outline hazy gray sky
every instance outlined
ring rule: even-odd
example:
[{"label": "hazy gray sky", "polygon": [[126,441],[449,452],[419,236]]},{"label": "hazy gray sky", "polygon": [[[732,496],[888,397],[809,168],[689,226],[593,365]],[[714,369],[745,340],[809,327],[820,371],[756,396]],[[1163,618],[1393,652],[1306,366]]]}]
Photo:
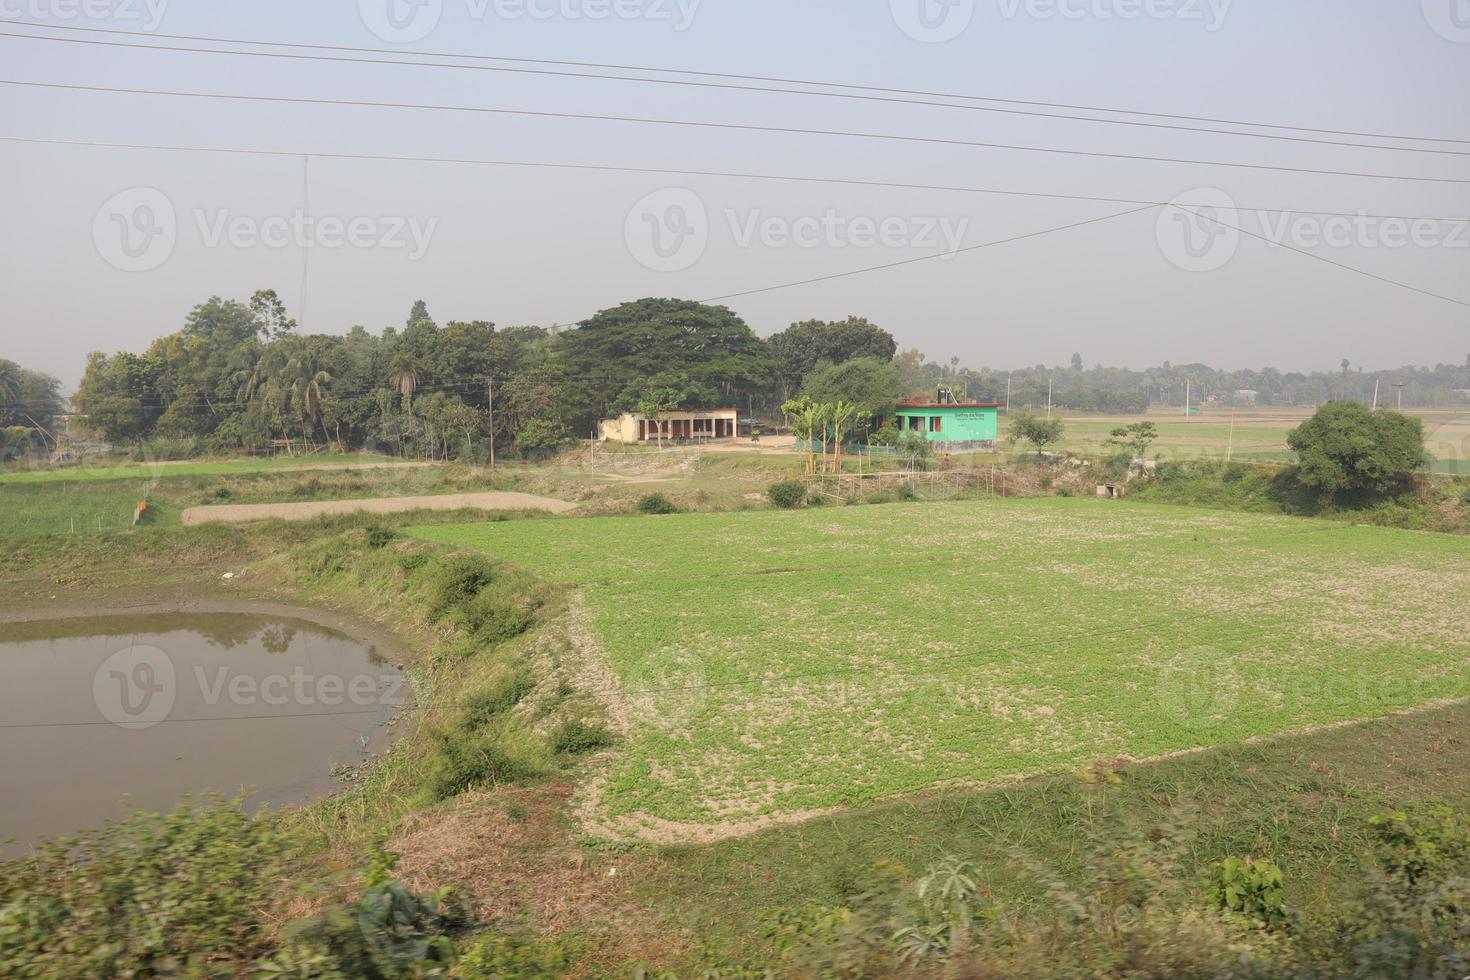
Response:
[{"label": "hazy gray sky", "polygon": [[[401,324],[413,300],[425,298],[437,320],[485,318],[501,324],[571,322],[621,301],[654,294],[704,299],[982,244],[1128,210],[1129,205],[939,191],[495,165],[311,158],[267,156],[0,142],[6,227],[0,268],[9,322],[1,355],[75,382],[88,350],[140,349],[212,294],[245,299],[258,287],[275,287],[310,332]],[[253,0],[0,0],[0,17],[49,25],[748,73],[1361,132],[1470,140],[1470,0],[805,0]],[[391,108],[188,99],[4,85],[0,135],[104,142],[781,174],[1205,204],[1238,204],[1240,226],[1346,264],[1470,302],[1470,229],[1257,214],[1255,208],[1450,216],[1470,213],[1470,184],[1292,173],[840,137]],[[764,336],[798,319],[864,314],[931,356],[999,366],[1084,360],[1137,367],[1166,360],[1303,369],[1463,360],[1470,349],[1470,308],[1373,281],[1252,238],[1207,237],[1180,212],[1157,209],[1010,244],[726,301]],[[4,80],[128,88],[473,106],[870,132],[1303,168],[1470,180],[1470,156],[1397,152],[866,101],[514,73],[186,53],[0,37]],[[166,45],[190,42],[56,30],[50,36]],[[310,234],[288,227],[309,196]],[[1470,143],[1408,144],[1465,153]]]}]

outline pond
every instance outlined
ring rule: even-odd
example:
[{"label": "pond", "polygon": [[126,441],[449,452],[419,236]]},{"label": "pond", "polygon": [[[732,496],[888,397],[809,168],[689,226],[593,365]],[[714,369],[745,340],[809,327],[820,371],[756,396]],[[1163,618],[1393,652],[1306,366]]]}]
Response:
[{"label": "pond", "polygon": [[213,791],[229,796],[249,792],[249,806],[297,804],[333,791],[340,767],[358,764],[385,745],[387,724],[409,695],[402,673],[367,644],[312,622],[276,616],[192,612],[54,620],[0,625],[0,859],[24,855],[40,838],[64,836],[126,815],[129,808],[168,811],[186,794]]}]

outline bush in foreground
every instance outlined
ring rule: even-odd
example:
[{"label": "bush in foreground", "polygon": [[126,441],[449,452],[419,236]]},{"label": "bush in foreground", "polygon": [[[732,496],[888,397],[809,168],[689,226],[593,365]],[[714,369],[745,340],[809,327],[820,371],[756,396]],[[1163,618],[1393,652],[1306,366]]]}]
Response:
[{"label": "bush in foreground", "polygon": [[680,513],[680,508],[667,499],[663,494],[653,493],[644,496],[639,499],[636,506],[639,512],[646,515],[666,515]]}]

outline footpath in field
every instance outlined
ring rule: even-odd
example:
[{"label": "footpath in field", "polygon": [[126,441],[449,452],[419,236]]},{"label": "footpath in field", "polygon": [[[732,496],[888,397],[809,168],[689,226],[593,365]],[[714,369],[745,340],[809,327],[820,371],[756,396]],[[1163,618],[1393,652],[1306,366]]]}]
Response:
[{"label": "footpath in field", "polygon": [[588,825],[604,833],[655,840],[701,840],[937,786],[991,785],[1119,757],[1141,758],[1370,717],[1470,694],[1470,649],[1463,598],[1470,593],[1470,543],[1466,539],[1307,520],[1129,503],[1045,499],[422,527],[411,532],[426,539],[478,548],[559,582],[575,584],[619,689],[607,692],[630,723],[605,772],[589,789]]},{"label": "footpath in field", "polygon": [[493,510],[534,510],[560,514],[575,509],[576,504],[537,495],[512,492],[486,492],[481,493],[262,504],[218,505],[187,508],[180,517],[185,526],[216,522],[234,522],[269,519],[302,520],[320,516],[360,512],[373,513],[400,513],[419,510],[437,511],[470,509]]}]

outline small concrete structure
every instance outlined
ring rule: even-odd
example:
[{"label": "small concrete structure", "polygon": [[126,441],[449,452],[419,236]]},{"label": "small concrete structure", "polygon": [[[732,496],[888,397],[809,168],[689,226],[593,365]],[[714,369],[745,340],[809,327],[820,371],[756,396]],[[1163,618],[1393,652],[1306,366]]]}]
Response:
[{"label": "small concrete structure", "polygon": [[1097,486],[1097,496],[1102,498],[1115,499],[1120,499],[1125,495],[1126,489],[1122,484],[1108,483],[1110,484],[1102,484]]},{"label": "small concrete structure", "polygon": [[625,443],[638,443],[662,440],[676,442],[701,441],[736,438],[738,428],[738,410],[732,408],[686,411],[661,412],[655,420],[631,413],[625,413],[617,419],[605,419],[600,422],[600,437],[602,441],[617,441]]}]

